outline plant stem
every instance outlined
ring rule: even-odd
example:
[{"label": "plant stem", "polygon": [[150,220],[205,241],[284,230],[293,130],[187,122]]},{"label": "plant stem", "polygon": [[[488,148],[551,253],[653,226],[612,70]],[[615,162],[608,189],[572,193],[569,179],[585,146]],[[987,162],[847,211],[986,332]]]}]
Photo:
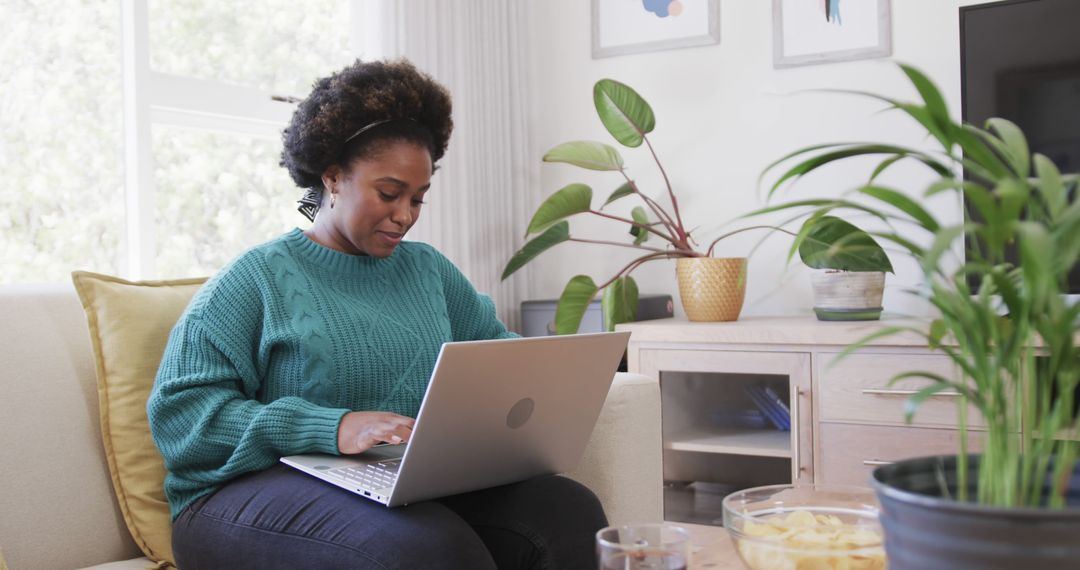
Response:
[{"label": "plant stem", "polygon": [[657,259],[665,257],[700,257],[700,253],[694,252],[678,251],[663,251],[645,255],[634,260],[620,270],[608,281],[597,287],[597,290],[602,290],[621,276],[631,271],[643,263],[653,259]]},{"label": "plant stem", "polygon": [[755,226],[751,226],[732,231],[722,235],[715,239],[710,245],[706,252],[706,256],[711,257],[715,245],[724,238],[746,231],[756,229],[771,229],[783,232],[793,236],[797,236],[797,234],[785,229],[778,227],[766,225],[759,225]]},{"label": "plant stem", "polygon": [[642,224],[633,220],[589,209],[588,212],[605,218],[623,222],[650,232],[671,243],[678,249],[683,249],[677,241],[671,236],[658,231],[647,224]]},{"label": "plant stem", "polygon": [[642,199],[650,208],[673,237],[678,234],[675,223],[672,219],[662,207],[648,196],[641,192],[634,180],[630,179],[624,170],[619,170],[627,181],[634,193],[641,197]]},{"label": "plant stem", "polygon": [[568,241],[597,244],[617,246],[643,250],[660,253],[665,253],[668,251],[657,248],[648,247],[637,245],[617,242],[600,240],[594,240],[570,237]]},{"label": "plant stem", "polygon": [[685,241],[686,236],[677,201],[671,183],[651,144],[647,137],[643,133],[642,137],[649,149],[664,179],[673,208],[677,225],[678,235],[680,241]]}]

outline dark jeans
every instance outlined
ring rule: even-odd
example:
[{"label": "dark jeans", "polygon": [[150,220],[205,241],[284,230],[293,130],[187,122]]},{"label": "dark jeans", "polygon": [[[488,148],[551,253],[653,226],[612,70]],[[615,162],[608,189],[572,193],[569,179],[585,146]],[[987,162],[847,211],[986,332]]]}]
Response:
[{"label": "dark jeans", "polygon": [[547,476],[518,483],[392,509],[360,497],[283,465],[238,478],[211,495],[199,499],[183,511],[173,525],[173,546],[179,570],[260,568],[333,569],[541,569],[564,570],[595,568],[594,534],[607,523],[598,499],[585,487],[565,477]]}]

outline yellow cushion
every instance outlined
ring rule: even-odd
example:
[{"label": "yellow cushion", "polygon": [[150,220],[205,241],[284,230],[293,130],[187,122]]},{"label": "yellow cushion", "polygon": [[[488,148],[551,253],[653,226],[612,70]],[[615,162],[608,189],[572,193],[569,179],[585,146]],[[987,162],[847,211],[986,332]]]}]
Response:
[{"label": "yellow cushion", "polygon": [[105,275],[76,271],[71,276],[86,312],[96,364],[101,427],[107,460],[115,492],[129,531],[140,549],[153,561],[173,564],[170,513],[163,489],[163,483],[166,472],[162,458],[153,443],[146,413],[146,404],[170,331],[205,278],[164,281],[129,281]]}]

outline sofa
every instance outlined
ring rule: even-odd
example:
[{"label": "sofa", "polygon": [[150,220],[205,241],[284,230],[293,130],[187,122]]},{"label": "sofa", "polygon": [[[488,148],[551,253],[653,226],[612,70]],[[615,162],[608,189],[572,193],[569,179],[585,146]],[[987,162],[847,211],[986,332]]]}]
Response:
[{"label": "sofa", "polygon": [[[147,568],[154,566],[132,539],[116,497],[102,442],[95,360],[84,310],[71,284],[0,285],[0,453],[0,570],[40,570],[84,568],[109,569]],[[659,521],[662,517],[661,435],[659,387],[654,380],[640,375],[619,373],[615,378],[606,403],[581,463],[569,476],[587,485],[599,496],[613,524]]]}]

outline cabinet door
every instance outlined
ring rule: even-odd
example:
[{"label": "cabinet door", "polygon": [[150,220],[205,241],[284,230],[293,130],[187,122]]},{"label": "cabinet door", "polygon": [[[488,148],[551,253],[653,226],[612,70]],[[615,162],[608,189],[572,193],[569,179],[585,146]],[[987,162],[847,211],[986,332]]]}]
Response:
[{"label": "cabinet door", "polygon": [[641,348],[638,354],[638,372],[656,378],[664,389],[665,380],[697,373],[695,380],[709,383],[708,390],[722,401],[745,401],[744,387],[758,377],[781,378],[787,385],[791,432],[781,432],[773,430],[719,427],[711,423],[707,406],[691,397],[678,398],[667,402],[664,408],[665,446],[668,450],[715,454],[719,462],[739,456],[790,458],[792,482],[813,482],[813,424],[810,382],[810,357],[808,353],[754,352],[668,348]]}]

